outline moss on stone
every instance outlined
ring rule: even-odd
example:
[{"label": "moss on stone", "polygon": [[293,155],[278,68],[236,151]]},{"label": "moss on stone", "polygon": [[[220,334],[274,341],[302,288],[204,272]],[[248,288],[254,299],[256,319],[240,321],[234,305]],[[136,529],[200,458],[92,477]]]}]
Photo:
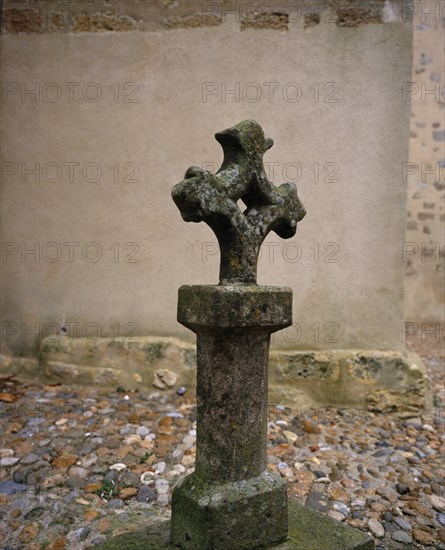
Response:
[{"label": "moss on stone", "polygon": [[335,366],[332,361],[330,363],[319,361],[315,358],[313,353],[302,354],[295,355],[285,355],[286,364],[283,368],[283,375],[295,378],[300,378],[319,379],[324,380],[332,377],[335,372]]},{"label": "moss on stone", "polygon": [[194,473],[177,485],[173,494],[172,505],[173,513],[172,518],[171,541],[177,547],[186,550],[206,550],[210,548],[246,550],[263,547],[287,539],[287,484],[276,474],[267,471],[253,478],[232,482],[208,483]]},{"label": "moss on stone", "polygon": [[146,342],[142,347],[142,349],[145,353],[147,358],[150,362],[164,357],[167,346],[167,344],[163,342]]},{"label": "moss on stone", "polygon": [[59,337],[53,338],[55,337],[46,337],[42,342],[40,350],[42,353],[59,352],[70,352],[70,346],[67,345],[68,341],[68,338]]}]

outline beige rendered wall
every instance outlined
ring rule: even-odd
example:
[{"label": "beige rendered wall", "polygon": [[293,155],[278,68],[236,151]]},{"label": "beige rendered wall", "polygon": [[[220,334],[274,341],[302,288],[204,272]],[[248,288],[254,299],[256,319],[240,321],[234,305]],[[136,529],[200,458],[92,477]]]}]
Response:
[{"label": "beige rendered wall", "polygon": [[[294,288],[294,327],[273,337],[278,348],[332,348],[403,349],[403,263],[400,258],[406,223],[406,184],[402,182],[400,166],[408,159],[409,103],[402,100],[402,83],[411,80],[412,52],[412,25],[398,2],[364,2],[371,10],[344,13],[329,8],[318,17],[274,16],[271,24],[241,25],[238,15],[219,12],[217,19],[187,19],[188,23],[150,29],[145,22],[119,19],[136,30],[122,32],[97,17],[94,29],[82,26],[51,33],[40,20],[37,31],[5,32],[2,38],[2,345],[22,352],[64,320],[76,327],[77,334],[170,335],[192,340],[194,336],[176,322],[177,288],[183,284],[217,283],[219,261],[214,236],[208,226],[183,223],[170,195],[171,187],[182,179],[187,166],[217,167],[223,157],[213,134],[249,117],[257,120],[276,144],[265,156],[274,184],[295,180],[308,213],[294,238],[283,242],[273,233],[267,239],[259,265],[259,284],[286,285]],[[158,2],[156,10],[183,9],[184,3]]]}]

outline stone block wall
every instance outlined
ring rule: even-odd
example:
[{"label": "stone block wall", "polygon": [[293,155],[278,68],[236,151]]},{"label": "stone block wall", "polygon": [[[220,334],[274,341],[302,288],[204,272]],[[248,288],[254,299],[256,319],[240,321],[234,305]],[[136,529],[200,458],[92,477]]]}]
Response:
[{"label": "stone block wall", "polygon": [[[430,388],[424,367],[419,357],[411,354],[354,350],[346,351],[300,352],[271,351],[269,369],[270,403],[285,405],[297,414],[318,406],[345,406],[386,413],[395,412],[409,416],[432,407]],[[196,347],[178,339],[149,337],[133,341],[103,339],[94,342],[85,338],[70,338],[65,336],[47,337],[42,343],[38,359],[2,357],[8,373],[22,375],[42,380],[78,385],[100,385],[114,390],[119,387],[123,390],[137,389],[148,391],[174,392],[183,387],[185,391],[194,391],[196,387]]]}]

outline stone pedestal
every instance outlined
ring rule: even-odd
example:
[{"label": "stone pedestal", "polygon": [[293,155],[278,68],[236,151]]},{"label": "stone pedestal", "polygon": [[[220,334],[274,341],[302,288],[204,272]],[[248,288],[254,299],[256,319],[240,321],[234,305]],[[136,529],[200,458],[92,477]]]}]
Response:
[{"label": "stone pedestal", "polygon": [[[344,523],[340,523],[318,511],[306,507],[293,500],[289,500],[289,535],[286,541],[281,544],[263,547],[264,549],[277,550],[374,550],[375,546],[373,539],[367,534]],[[170,526],[170,521],[160,521],[141,530],[114,537],[109,537],[104,545],[100,545],[101,550],[158,550],[173,550],[178,547],[169,544]],[[218,549],[227,547],[221,546],[209,546],[206,548]],[[230,549],[235,550],[235,546]]]},{"label": "stone pedestal", "polygon": [[269,472],[266,468],[268,406],[267,401],[268,379],[267,372],[270,334],[292,324],[292,291],[287,288],[250,285],[216,286],[184,286],[179,289],[178,321],[197,334],[197,451],[195,472],[174,488],[172,504],[171,543],[179,548],[197,550],[213,548],[236,550],[260,548],[286,540],[288,529],[287,494],[286,484],[279,475]]}]

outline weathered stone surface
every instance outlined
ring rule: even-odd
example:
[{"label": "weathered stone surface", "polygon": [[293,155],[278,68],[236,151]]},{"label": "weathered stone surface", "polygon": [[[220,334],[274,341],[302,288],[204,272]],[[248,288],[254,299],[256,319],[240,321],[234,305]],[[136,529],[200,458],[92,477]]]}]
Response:
[{"label": "weathered stone surface", "polygon": [[[212,547],[253,548],[283,540],[287,531],[287,495],[285,483],[266,470],[267,404],[267,371],[270,333],[291,323],[292,295],[290,290],[283,288],[233,285],[235,286],[186,286],[179,289],[178,320],[197,333],[197,451],[195,473],[174,490],[172,504],[172,543],[181,548],[202,549]],[[212,495],[224,495],[221,499],[212,499]]]},{"label": "weathered stone surface", "polygon": [[[299,504],[293,500],[289,500],[288,512],[289,535],[287,540],[282,544],[265,547],[272,550],[374,550],[374,541],[364,533]],[[138,550],[142,548],[149,550],[159,550],[173,548],[169,545],[168,538],[170,523],[166,521],[155,524],[142,531],[135,532],[108,539],[100,548],[104,550]],[[222,549],[233,550],[234,547],[221,547]]]},{"label": "weathered stone surface", "polygon": [[73,32],[90,32],[123,31],[138,30],[141,26],[141,24],[133,18],[128,16],[124,16],[116,17],[115,15],[107,14],[91,14],[83,13],[75,17],[74,23],[72,28]]},{"label": "weathered stone surface", "polygon": [[109,386],[118,384],[119,372],[114,369],[108,368],[84,366],[80,367],[76,365],[63,363],[58,361],[48,361],[46,368],[46,373],[49,378],[56,378],[67,383],[80,384],[95,384]]},{"label": "weathered stone surface", "polygon": [[[232,13],[241,30],[248,29],[287,31],[291,22],[298,26],[304,17],[304,28],[318,24],[324,20],[329,23],[335,22],[339,27],[352,27],[383,22],[384,15],[384,0],[348,0],[347,5],[343,2],[337,4],[327,0],[317,0],[317,2],[283,2],[275,4],[261,3],[254,3],[250,0],[237,0],[236,4],[232,4],[227,0],[214,0],[204,3],[200,0],[158,0],[150,2],[143,0],[134,0],[123,3],[106,0],[95,0],[92,13],[92,4],[85,2],[79,2],[72,5],[52,0],[40,0],[38,4],[7,2],[4,8],[3,19],[3,30],[9,33],[64,32],[74,31],[83,32],[98,32],[102,31],[115,32],[137,29],[147,31],[176,28],[192,28],[218,25],[222,23],[228,14]],[[410,17],[415,10],[406,9],[405,17]],[[392,4],[398,4],[401,0],[393,0]],[[307,20],[313,24],[308,26]]]},{"label": "weathered stone surface", "polygon": [[3,29],[10,33],[38,33],[42,31],[42,17],[37,11],[30,9],[21,9],[13,8],[8,10],[4,10],[2,23]]},{"label": "weathered stone surface", "polygon": [[21,357],[6,355],[0,355],[0,361],[2,372],[3,374],[14,375],[27,376],[34,377],[38,375],[39,369],[39,362],[37,358],[29,357]]},{"label": "weathered stone surface", "polygon": [[249,327],[260,327],[270,333],[289,326],[292,322],[292,292],[289,288],[251,285],[247,286],[211,285],[204,285],[194,286],[184,285],[179,289],[178,302],[178,321],[195,332],[206,327],[216,330]]},{"label": "weathered stone surface", "polygon": [[210,14],[203,16],[200,12],[200,14],[185,16],[186,17],[176,16],[169,17],[164,20],[164,24],[166,28],[191,28],[220,25],[223,21],[221,16]]},{"label": "weathered stone surface", "polygon": [[154,378],[153,385],[160,389],[164,389],[174,387],[178,379],[177,374],[167,369],[158,369],[154,374]]},{"label": "weathered stone surface", "polygon": [[304,351],[288,352],[272,351],[270,358],[270,383],[271,389],[277,398],[281,397],[284,402],[292,403],[292,396],[295,391],[303,392],[308,398],[321,403],[354,406],[377,412],[391,412],[410,413],[433,406],[429,382],[421,359],[413,353],[404,354],[392,352],[349,350],[334,350],[329,352],[323,351]]},{"label": "weathered stone surface", "polygon": [[[419,410],[432,408],[432,401],[430,387],[422,360],[414,354],[363,350],[299,351],[279,351],[271,349],[269,359],[269,396],[272,402],[282,402],[301,411],[316,403],[358,407],[378,412],[414,413]],[[93,342],[85,338],[72,338],[62,336],[45,338],[41,344],[40,359],[1,356],[3,373],[39,378],[62,379],[78,385],[99,384],[110,387],[145,388],[155,382],[155,372],[165,369],[178,375],[177,385],[193,390],[196,384],[196,347],[190,343],[172,338],[150,337],[138,337],[135,342],[127,342],[123,339],[101,338]],[[212,305],[221,301],[221,287],[208,285],[208,314],[205,319],[211,322]],[[271,294],[275,293],[274,307],[278,308],[279,302],[284,308],[284,291],[271,286]],[[189,306],[190,315],[194,307],[202,322],[204,313],[197,309],[199,304],[192,301]],[[231,298],[236,309],[237,294],[234,287]],[[158,387],[166,392],[171,387],[161,382]],[[186,296],[190,287],[183,286],[181,292]],[[223,323],[222,318],[214,317],[214,323]],[[264,313],[260,309],[256,313],[264,319]]]},{"label": "weathered stone surface", "polygon": [[[258,256],[262,243],[270,231],[275,231],[281,238],[290,238],[295,234],[298,222],[303,218],[306,212],[298,197],[295,183],[285,183],[277,188],[268,180],[263,163],[263,154],[274,145],[270,138],[266,138],[260,125],[255,120],[245,120],[235,126],[216,134],[215,137],[224,150],[224,160],[216,175],[193,165],[185,172],[185,179],[173,188],[172,196],[185,221],[205,222],[212,228],[219,242],[221,254],[220,271],[220,284],[255,284]],[[247,207],[243,213],[240,209],[237,202],[241,199]]]},{"label": "weathered stone surface", "polygon": [[242,18],[240,27],[242,31],[249,28],[264,29],[288,30],[289,22],[289,15],[286,13],[270,13],[266,11],[258,11]]},{"label": "weathered stone surface", "polygon": [[274,544],[286,538],[288,529],[287,504],[287,484],[276,474],[266,471],[257,476],[234,482],[207,483],[197,474],[193,474],[177,485],[173,494],[172,506],[173,514],[171,536],[172,544],[184,549],[203,550],[210,548],[233,549],[252,549]]},{"label": "weathered stone surface", "polygon": [[[217,235],[221,251],[220,286],[187,286],[179,288],[178,321],[197,334],[197,439],[195,472],[175,487],[172,502],[171,544],[180,549],[203,550],[210,548],[248,550],[284,541],[287,535],[287,486],[280,476],[267,470],[268,364],[270,334],[292,324],[292,290],[279,287],[257,287],[256,280],[258,253],[264,238],[272,230],[285,239],[294,235],[298,221],[303,218],[305,211],[298,198],[295,185],[285,184],[276,189],[267,178],[263,163],[263,153],[273,145],[272,140],[266,139],[260,125],[251,119],[215,135],[224,150],[224,162],[216,174],[194,167],[188,169],[184,181],[172,188],[172,196],[185,221],[206,222]],[[237,203],[240,198],[248,208],[242,213]]]},{"label": "weathered stone surface", "polygon": [[172,388],[177,383],[189,387],[194,385],[196,358],[195,346],[173,338],[139,337],[133,339],[127,338],[100,338],[93,340],[86,338],[76,338],[69,336],[50,336],[43,340],[40,347],[39,364],[34,360],[35,367],[33,377],[39,376],[53,380],[62,380],[78,385],[98,384],[109,387],[142,388],[155,383],[155,387],[164,390]]},{"label": "weathered stone surface", "polygon": [[[277,288],[275,293],[271,287],[233,287],[233,291],[225,287],[218,287],[219,302],[207,302],[211,287],[187,287],[187,300],[181,300],[181,287],[178,308],[179,320],[190,318],[184,322],[198,334],[197,347],[198,355],[197,394],[206,397],[198,400],[198,450],[196,472],[205,478],[236,480],[258,475],[266,468],[267,402],[267,370],[270,332],[280,328],[280,315],[282,327],[291,323],[291,290]],[[283,298],[283,307],[272,307],[277,295]],[[207,327],[196,316],[200,310],[208,323]],[[190,303],[197,304],[196,309],[190,310]],[[256,321],[256,327],[252,327],[251,315]],[[222,299],[226,294],[227,302]],[[258,308],[254,299],[258,300]]]}]

